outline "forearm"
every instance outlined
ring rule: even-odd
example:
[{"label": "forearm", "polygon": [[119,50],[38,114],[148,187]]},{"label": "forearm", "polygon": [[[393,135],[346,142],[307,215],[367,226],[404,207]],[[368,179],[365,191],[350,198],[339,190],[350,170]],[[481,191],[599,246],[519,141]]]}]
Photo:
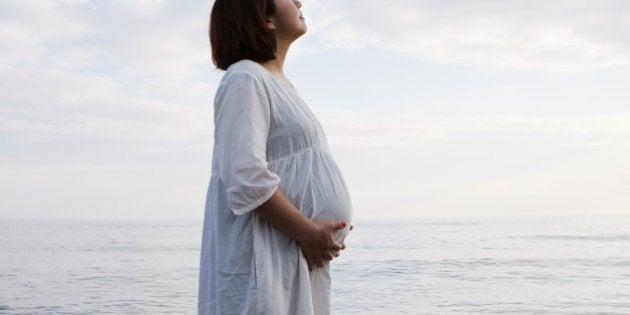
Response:
[{"label": "forearm", "polygon": [[323,267],[325,260],[330,260],[344,247],[333,239],[333,231],[342,229],[347,223],[339,221],[312,221],[303,215],[301,211],[294,206],[282,192],[278,189],[269,200],[254,210],[263,219],[270,223],[273,227],[295,239],[299,244],[306,259],[310,271],[313,266]]},{"label": "forearm", "polygon": [[303,215],[301,211],[292,204],[280,189],[277,189],[270,199],[254,210],[262,218],[268,222],[277,229],[295,239],[299,241],[305,233],[312,232],[314,223],[309,219]]}]

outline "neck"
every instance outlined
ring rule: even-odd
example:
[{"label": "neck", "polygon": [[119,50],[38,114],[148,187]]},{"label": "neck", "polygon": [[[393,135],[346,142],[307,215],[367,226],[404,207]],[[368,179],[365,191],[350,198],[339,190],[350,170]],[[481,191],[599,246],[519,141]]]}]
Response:
[{"label": "neck", "polygon": [[275,54],[276,59],[266,61],[261,63],[262,66],[275,75],[284,78],[283,66],[289,49],[290,43],[279,42],[277,44],[277,50]]}]

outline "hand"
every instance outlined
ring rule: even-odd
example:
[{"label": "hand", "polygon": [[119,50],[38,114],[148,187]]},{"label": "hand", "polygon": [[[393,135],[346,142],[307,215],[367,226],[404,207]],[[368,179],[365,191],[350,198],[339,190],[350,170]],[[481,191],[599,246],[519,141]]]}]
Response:
[{"label": "hand", "polygon": [[[332,253],[335,258],[339,256],[340,255],[340,251],[336,251],[332,252]],[[341,245],[341,250],[344,250],[346,247],[345,242],[342,242]],[[351,225],[349,231],[352,231],[353,229],[353,225]],[[309,269],[310,271],[310,266]]]},{"label": "hand", "polygon": [[303,232],[297,240],[306,259],[310,272],[314,266],[323,267],[325,260],[331,260],[335,257],[333,253],[338,253],[344,246],[341,244],[336,242],[333,237],[333,231],[342,229],[346,226],[346,222],[336,221],[313,221],[310,229]]}]

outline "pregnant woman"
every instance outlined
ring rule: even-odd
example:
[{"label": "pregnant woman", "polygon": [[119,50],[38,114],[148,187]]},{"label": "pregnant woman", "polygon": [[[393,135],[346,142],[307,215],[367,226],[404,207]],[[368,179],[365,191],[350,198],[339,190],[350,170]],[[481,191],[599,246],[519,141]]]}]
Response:
[{"label": "pregnant woman", "polygon": [[211,177],[206,204],[201,255],[198,314],[329,314],[331,287],[329,263],[344,247],[343,241],[350,229],[351,205],[345,183],[330,153],[322,127],[283,72],[283,66],[290,44],[305,33],[307,28],[300,10],[302,4],[295,0],[216,0],[211,13],[210,33],[213,61],[219,69],[226,70],[217,90],[214,105],[214,145]]}]

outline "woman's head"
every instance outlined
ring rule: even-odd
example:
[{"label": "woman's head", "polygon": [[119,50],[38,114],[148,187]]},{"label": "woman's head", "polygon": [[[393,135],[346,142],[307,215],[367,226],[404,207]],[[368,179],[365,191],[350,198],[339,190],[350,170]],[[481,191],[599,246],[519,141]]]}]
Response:
[{"label": "woman's head", "polygon": [[276,14],[276,7],[273,0],[216,0],[213,6],[210,21],[210,27],[209,31],[213,61],[219,69],[225,70],[232,64],[243,59],[248,59],[261,62],[275,59],[276,44],[273,32],[267,25],[267,17]]}]

